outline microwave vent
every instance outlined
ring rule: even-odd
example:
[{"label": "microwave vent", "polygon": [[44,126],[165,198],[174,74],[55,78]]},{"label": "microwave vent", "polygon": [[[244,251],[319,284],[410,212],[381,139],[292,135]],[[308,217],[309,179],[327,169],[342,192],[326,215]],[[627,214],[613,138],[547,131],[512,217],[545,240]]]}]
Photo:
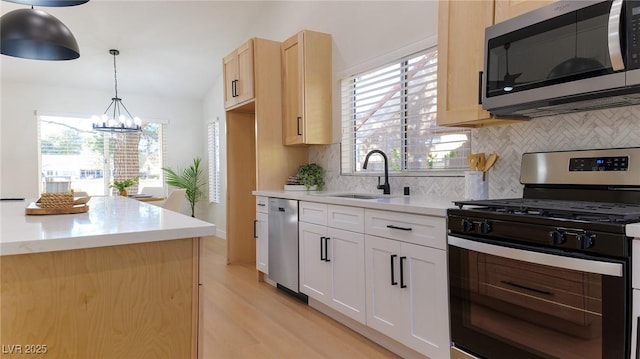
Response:
[{"label": "microwave vent", "polygon": [[638,105],[640,104],[640,94],[626,94],[628,95],[623,95],[601,98],[597,98],[575,102],[566,103],[535,108],[531,108],[513,111],[512,115],[524,116],[533,118],[538,117],[543,117],[571,113],[625,106]]}]

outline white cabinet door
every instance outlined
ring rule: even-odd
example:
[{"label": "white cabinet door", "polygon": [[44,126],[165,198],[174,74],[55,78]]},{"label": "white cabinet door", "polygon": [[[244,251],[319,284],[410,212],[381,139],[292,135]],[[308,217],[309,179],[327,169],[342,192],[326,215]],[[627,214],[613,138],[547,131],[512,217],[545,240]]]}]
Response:
[{"label": "white cabinet door", "polygon": [[366,322],[366,318],[364,246],[364,234],[332,228],[327,228],[327,250],[328,254],[327,259],[330,266],[330,281],[331,285],[330,298],[330,306],[340,312],[364,324]]},{"label": "white cabinet door", "polygon": [[268,274],[268,213],[258,212],[256,214],[255,232],[256,246],[256,269],[264,273]]},{"label": "white cabinet door", "polygon": [[301,222],[299,224],[299,263],[300,291],[310,297],[325,303],[329,303],[330,278],[329,274],[331,262],[326,261],[326,227],[319,225]]},{"label": "white cabinet door", "polygon": [[447,269],[446,252],[426,247],[403,243],[399,262],[403,265],[404,280],[407,287],[402,289],[403,293],[403,307],[407,309],[406,316],[407,331],[402,342],[413,349],[433,358],[446,358],[449,354],[449,330],[447,294],[448,290],[447,281]]},{"label": "white cabinet door", "polygon": [[446,252],[441,250],[374,236],[366,235],[365,240],[367,325],[415,350],[432,358],[449,358],[449,332],[447,292],[447,271]]},{"label": "white cabinet door", "polygon": [[401,242],[374,236],[366,235],[365,240],[366,293],[366,305],[367,309],[366,322],[368,326],[397,340],[401,337],[404,331],[403,314],[407,310],[401,302],[402,296],[399,283],[399,258]]}]

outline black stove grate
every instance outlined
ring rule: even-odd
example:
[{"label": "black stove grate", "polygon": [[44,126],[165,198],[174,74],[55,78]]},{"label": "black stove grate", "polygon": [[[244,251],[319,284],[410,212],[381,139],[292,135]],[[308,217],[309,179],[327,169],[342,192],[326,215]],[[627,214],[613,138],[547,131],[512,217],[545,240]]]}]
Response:
[{"label": "black stove grate", "polygon": [[591,222],[622,223],[629,223],[640,222],[640,205],[636,204],[578,201],[556,200],[541,199],[514,198],[512,199],[480,200],[468,201],[456,201],[455,204],[461,209],[465,206],[471,206],[476,210],[515,215],[555,218],[575,220]]}]

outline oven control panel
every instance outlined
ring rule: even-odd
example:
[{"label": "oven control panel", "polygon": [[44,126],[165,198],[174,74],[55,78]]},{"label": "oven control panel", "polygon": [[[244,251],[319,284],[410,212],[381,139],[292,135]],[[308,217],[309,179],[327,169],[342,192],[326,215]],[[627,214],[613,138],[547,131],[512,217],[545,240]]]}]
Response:
[{"label": "oven control panel", "polygon": [[597,157],[575,158],[570,158],[569,165],[569,171],[627,171],[629,166],[629,156],[618,156],[616,157]]}]

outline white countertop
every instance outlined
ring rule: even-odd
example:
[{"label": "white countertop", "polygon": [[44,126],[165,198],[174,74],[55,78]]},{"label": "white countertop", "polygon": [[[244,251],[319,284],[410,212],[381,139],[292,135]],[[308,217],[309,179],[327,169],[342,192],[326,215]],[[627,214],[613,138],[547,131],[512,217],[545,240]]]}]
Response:
[{"label": "white countertop", "polygon": [[215,235],[215,225],[130,198],[119,197],[92,197],[88,204],[90,209],[87,213],[51,215],[25,215],[25,208],[33,201],[0,201],[0,255],[9,255],[119,245]]},{"label": "white countertop", "polygon": [[626,234],[627,236],[632,237],[636,237],[634,238],[640,240],[640,223],[635,223],[633,224],[629,224],[625,226]]},{"label": "white countertop", "polygon": [[282,198],[322,203],[350,206],[418,214],[442,217],[446,217],[446,209],[454,207],[453,201],[463,199],[463,194],[458,198],[448,198],[432,196],[426,197],[421,196],[385,195],[384,196],[379,193],[365,193],[368,195],[379,195],[384,198],[370,199],[360,199],[336,197],[334,195],[344,194],[348,192],[325,192],[303,191],[260,190],[251,192],[255,195],[260,196]]},{"label": "white countertop", "polygon": [[[325,192],[303,191],[260,190],[251,192],[257,196],[274,197],[314,202],[343,205],[410,213],[428,215],[442,217],[446,217],[446,209],[455,207],[453,201],[463,200],[463,194],[458,198],[428,197],[414,196],[390,195],[386,195],[379,199],[369,199],[365,200],[361,199],[334,197],[332,195],[339,194],[343,194],[348,192]],[[626,225],[626,235],[630,237],[640,240],[640,223]],[[369,195],[377,193],[365,193]]]}]

